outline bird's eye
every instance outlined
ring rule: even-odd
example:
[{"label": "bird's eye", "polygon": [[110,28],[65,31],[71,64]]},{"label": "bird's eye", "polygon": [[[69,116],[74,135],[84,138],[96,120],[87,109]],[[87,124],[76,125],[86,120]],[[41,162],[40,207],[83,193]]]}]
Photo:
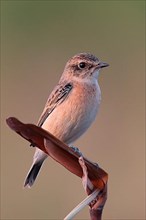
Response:
[{"label": "bird's eye", "polygon": [[81,69],[85,68],[86,65],[85,62],[80,62],[82,63],[79,63],[78,67]]}]

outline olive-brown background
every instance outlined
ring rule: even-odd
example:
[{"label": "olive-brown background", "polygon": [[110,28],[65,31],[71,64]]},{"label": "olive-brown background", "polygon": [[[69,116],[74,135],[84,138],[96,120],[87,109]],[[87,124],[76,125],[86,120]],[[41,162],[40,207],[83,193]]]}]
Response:
[{"label": "olive-brown background", "polygon": [[[138,220],[145,219],[145,189],[144,176],[145,172],[144,117],[144,86],[145,38],[144,29],[145,1],[110,1],[1,1],[1,48],[2,52],[1,63],[2,114],[1,157],[1,219],[12,219],[61,219],[86,196],[82,187],[80,179],[70,173],[51,159],[47,160],[32,190],[22,188],[24,178],[30,166],[34,151],[25,140],[9,129],[5,122],[6,117],[14,116],[25,122],[36,123],[43,108],[49,94],[57,82],[63,70],[66,61],[76,53],[88,51],[94,54],[104,61],[109,63],[110,67],[101,71],[99,81],[102,92],[102,101],[99,113],[95,122],[85,135],[80,138],[75,144],[88,158],[99,163],[109,174],[108,199],[104,211],[103,219],[128,220]],[[75,219],[89,219],[87,206]]]}]

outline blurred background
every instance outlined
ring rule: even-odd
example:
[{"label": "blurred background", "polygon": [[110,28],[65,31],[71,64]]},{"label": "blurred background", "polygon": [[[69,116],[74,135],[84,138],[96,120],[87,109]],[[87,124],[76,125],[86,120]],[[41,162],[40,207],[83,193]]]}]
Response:
[{"label": "blurred background", "polygon": [[[1,88],[2,92],[1,101],[2,106],[1,123],[1,205],[1,220],[19,219],[62,219],[82,200],[86,197],[80,179],[70,173],[51,159],[47,160],[34,186],[30,189],[23,189],[23,181],[31,165],[34,149],[29,147],[29,143],[10,130],[5,121],[10,116],[14,116],[24,122],[36,123],[43,109],[48,96],[59,79],[67,60],[78,52],[88,52],[92,53],[102,60],[110,64],[109,68],[103,69],[99,77],[99,81],[102,92],[102,100],[100,109],[97,119],[90,129],[74,144],[90,159],[96,162],[109,173],[108,199],[103,214],[103,219],[128,220],[140,220],[145,219],[145,177],[145,126],[144,122],[145,114],[144,110],[145,80],[144,72],[145,60],[145,15],[145,1],[110,1],[1,1]],[[75,219],[89,219],[88,206],[82,212],[77,215]]]}]

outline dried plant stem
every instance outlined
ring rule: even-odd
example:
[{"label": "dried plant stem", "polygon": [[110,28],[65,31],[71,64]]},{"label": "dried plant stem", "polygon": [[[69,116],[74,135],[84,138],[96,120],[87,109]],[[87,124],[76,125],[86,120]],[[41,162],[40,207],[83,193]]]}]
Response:
[{"label": "dried plant stem", "polygon": [[100,190],[97,189],[95,190],[88,196],[80,203],[63,219],[66,220],[70,220],[74,218],[76,214],[80,212],[85,206],[90,204],[97,196],[99,194]]},{"label": "dried plant stem", "polygon": [[66,216],[64,220],[71,220],[78,213],[87,205],[89,205],[90,219],[93,220],[101,220],[102,216],[102,212],[107,198],[107,188],[108,174],[101,168],[96,164],[92,162],[85,157],[81,156],[72,149],[48,132],[41,128],[35,125],[31,124],[25,124],[20,121],[17,118],[11,117],[6,120],[9,127],[31,143],[32,146],[36,146],[47,154],[53,159],[59,163],[71,172],[81,178],[82,178],[82,183],[86,193],[89,195]]}]

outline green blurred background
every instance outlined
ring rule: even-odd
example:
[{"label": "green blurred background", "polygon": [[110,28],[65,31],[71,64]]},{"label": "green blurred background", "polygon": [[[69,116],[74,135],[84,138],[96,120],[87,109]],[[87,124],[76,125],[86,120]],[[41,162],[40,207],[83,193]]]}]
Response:
[{"label": "green blurred background", "polygon": [[[145,159],[144,102],[144,92],[145,34],[144,29],[145,1],[38,1],[14,1],[1,1],[1,67],[2,75],[1,79],[2,101],[1,173],[2,177],[1,186],[1,219],[5,220],[10,219],[61,219],[86,196],[82,187],[81,180],[70,173],[51,159],[47,160],[32,190],[22,188],[24,177],[30,167],[34,151],[25,140],[11,131],[5,123],[5,119],[12,115],[25,122],[36,123],[42,111],[47,98],[49,94],[59,79],[67,60],[78,52],[91,52],[110,65],[110,67],[102,70],[99,81],[102,92],[102,101],[99,113],[95,122],[85,135],[80,138],[75,144],[87,157],[101,165],[109,174],[108,199],[104,210],[103,219],[128,220],[140,220],[145,219],[145,201],[144,164]],[[77,215],[76,219],[89,219],[88,207]]]}]

